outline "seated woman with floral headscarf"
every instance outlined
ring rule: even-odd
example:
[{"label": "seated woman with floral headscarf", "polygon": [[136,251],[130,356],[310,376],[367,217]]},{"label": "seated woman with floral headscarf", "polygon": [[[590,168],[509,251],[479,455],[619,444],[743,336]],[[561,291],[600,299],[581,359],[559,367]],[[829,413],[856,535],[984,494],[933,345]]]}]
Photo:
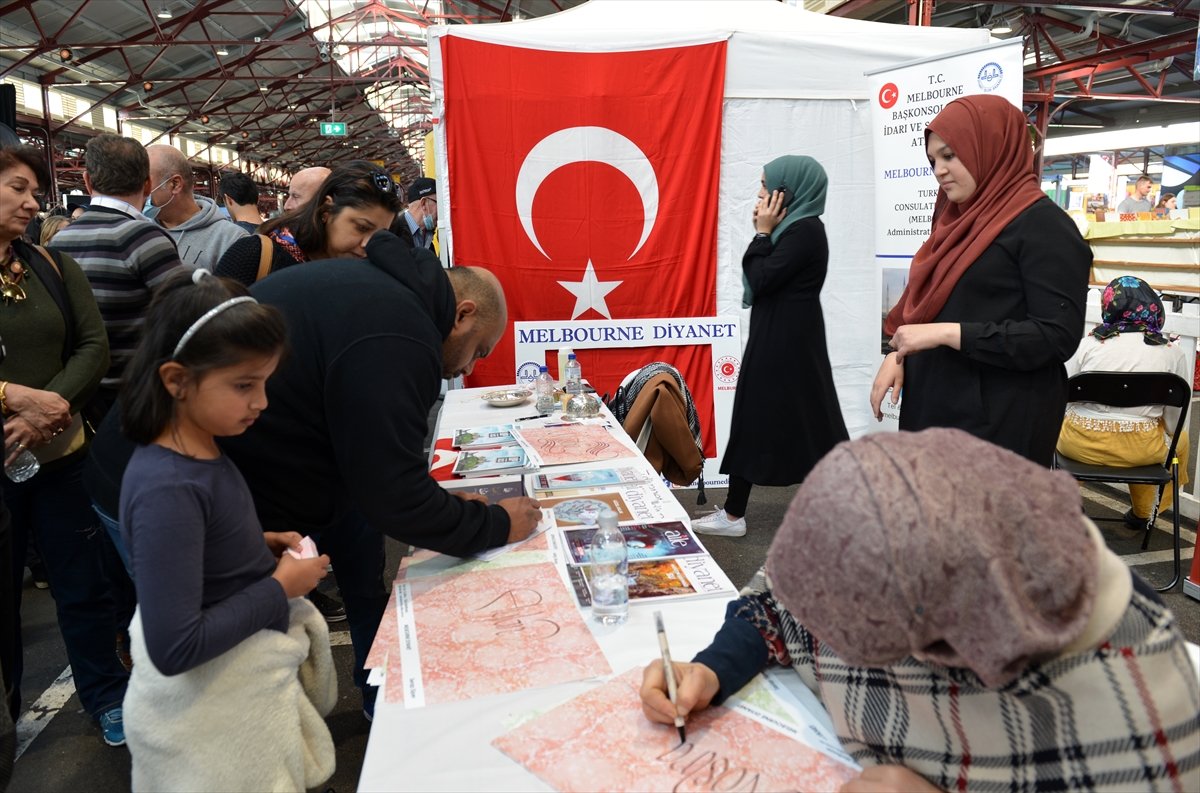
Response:
[{"label": "seated woman with floral headscarf", "polygon": [[802,483],[769,550],[765,568],[727,609],[725,621],[711,644],[690,663],[676,663],[677,709],[666,696],[661,662],[646,667],[641,694],[646,717],[663,725],[730,696],[769,664],[791,667],[826,707],[842,745],[864,768],[842,791],[1200,790],[1200,686],[1173,616],[1154,592],[1106,548],[1096,527],[1083,513],[1076,480],[955,429],[932,429],[917,433],[875,434],[836,446]]},{"label": "seated woman with floral headscarf", "polygon": [[[1175,373],[1190,383],[1188,356],[1180,344],[1162,333],[1165,314],[1162,300],[1149,284],[1135,276],[1122,276],[1108,283],[1101,298],[1101,324],[1085,337],[1073,358],[1066,363],[1069,376],[1095,371]],[[1157,406],[1116,408],[1096,403],[1072,403],[1067,409],[1057,446],[1059,453],[1085,464],[1128,467],[1163,463],[1179,418],[1179,409]],[[1144,530],[1154,508],[1157,485],[1129,485],[1132,508],[1124,515],[1128,527]],[[1186,431],[1181,433],[1175,452],[1181,461],[1188,461],[1189,441]],[[1173,491],[1167,487],[1159,506],[1160,512],[1170,506]],[[1179,477],[1181,487],[1189,482],[1186,464],[1180,466]]]}]

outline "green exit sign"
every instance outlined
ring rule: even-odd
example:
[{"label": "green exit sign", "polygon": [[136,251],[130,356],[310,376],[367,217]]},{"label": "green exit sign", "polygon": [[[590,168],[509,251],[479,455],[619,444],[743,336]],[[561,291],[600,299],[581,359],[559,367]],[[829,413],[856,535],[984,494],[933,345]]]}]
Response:
[{"label": "green exit sign", "polygon": [[319,122],[320,134],[324,136],[347,136],[347,125],[343,122]]}]

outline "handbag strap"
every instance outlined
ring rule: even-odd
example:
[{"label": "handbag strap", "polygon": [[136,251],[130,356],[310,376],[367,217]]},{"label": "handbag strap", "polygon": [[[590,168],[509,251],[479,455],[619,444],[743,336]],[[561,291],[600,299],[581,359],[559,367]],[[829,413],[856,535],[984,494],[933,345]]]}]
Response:
[{"label": "handbag strap", "polygon": [[260,257],[259,264],[255,278],[255,282],[262,280],[270,272],[274,251],[274,247],[270,238],[261,234],[256,234],[260,241]]},{"label": "handbag strap", "polygon": [[39,245],[28,244],[18,238],[13,243],[14,251],[23,262],[27,264],[44,286],[63,316],[65,329],[62,361],[65,365],[75,349],[75,326],[65,283],[59,251],[47,249]]}]

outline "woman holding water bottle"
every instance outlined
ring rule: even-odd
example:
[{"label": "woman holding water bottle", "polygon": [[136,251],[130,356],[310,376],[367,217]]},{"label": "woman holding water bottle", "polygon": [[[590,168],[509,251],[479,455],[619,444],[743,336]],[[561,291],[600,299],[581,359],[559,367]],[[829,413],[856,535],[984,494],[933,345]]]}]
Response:
[{"label": "woman holding water bottle", "polygon": [[[27,243],[20,237],[40,207],[38,194],[50,182],[41,150],[23,146],[0,149],[0,332],[8,353],[0,368],[0,410],[4,415],[6,477],[0,481],[12,517],[14,581],[20,582],[28,537],[36,537],[56,604],[58,620],[82,704],[103,727],[106,742],[116,746],[124,742],[120,709],[128,676],[115,655],[116,618],[113,599],[103,565],[110,548],[80,482],[87,441],[78,412],[98,384],[109,363],[107,335],[87,279],[73,259]],[[13,701],[18,703],[21,671],[19,614],[21,587],[14,587],[17,652],[13,672]],[[13,465],[28,450],[38,459],[19,468]]]}]

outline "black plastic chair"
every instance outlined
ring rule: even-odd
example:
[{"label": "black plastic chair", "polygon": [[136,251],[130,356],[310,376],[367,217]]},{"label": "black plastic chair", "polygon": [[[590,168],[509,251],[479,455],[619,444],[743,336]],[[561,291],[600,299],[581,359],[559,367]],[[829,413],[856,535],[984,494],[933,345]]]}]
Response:
[{"label": "black plastic chair", "polygon": [[1174,373],[1116,372],[1087,372],[1073,376],[1068,383],[1068,402],[1094,402],[1118,408],[1157,406],[1180,408],[1179,417],[1164,461],[1160,464],[1129,467],[1112,467],[1085,464],[1055,452],[1054,467],[1067,471],[1080,481],[1150,485],[1157,485],[1158,489],[1152,513],[1145,526],[1142,549],[1147,548],[1165,488],[1170,483],[1173,489],[1174,576],[1169,584],[1156,590],[1162,592],[1172,590],[1181,580],[1181,542],[1178,475],[1180,463],[1175,454],[1178,439],[1186,424],[1187,409],[1191,398],[1191,385]]}]

